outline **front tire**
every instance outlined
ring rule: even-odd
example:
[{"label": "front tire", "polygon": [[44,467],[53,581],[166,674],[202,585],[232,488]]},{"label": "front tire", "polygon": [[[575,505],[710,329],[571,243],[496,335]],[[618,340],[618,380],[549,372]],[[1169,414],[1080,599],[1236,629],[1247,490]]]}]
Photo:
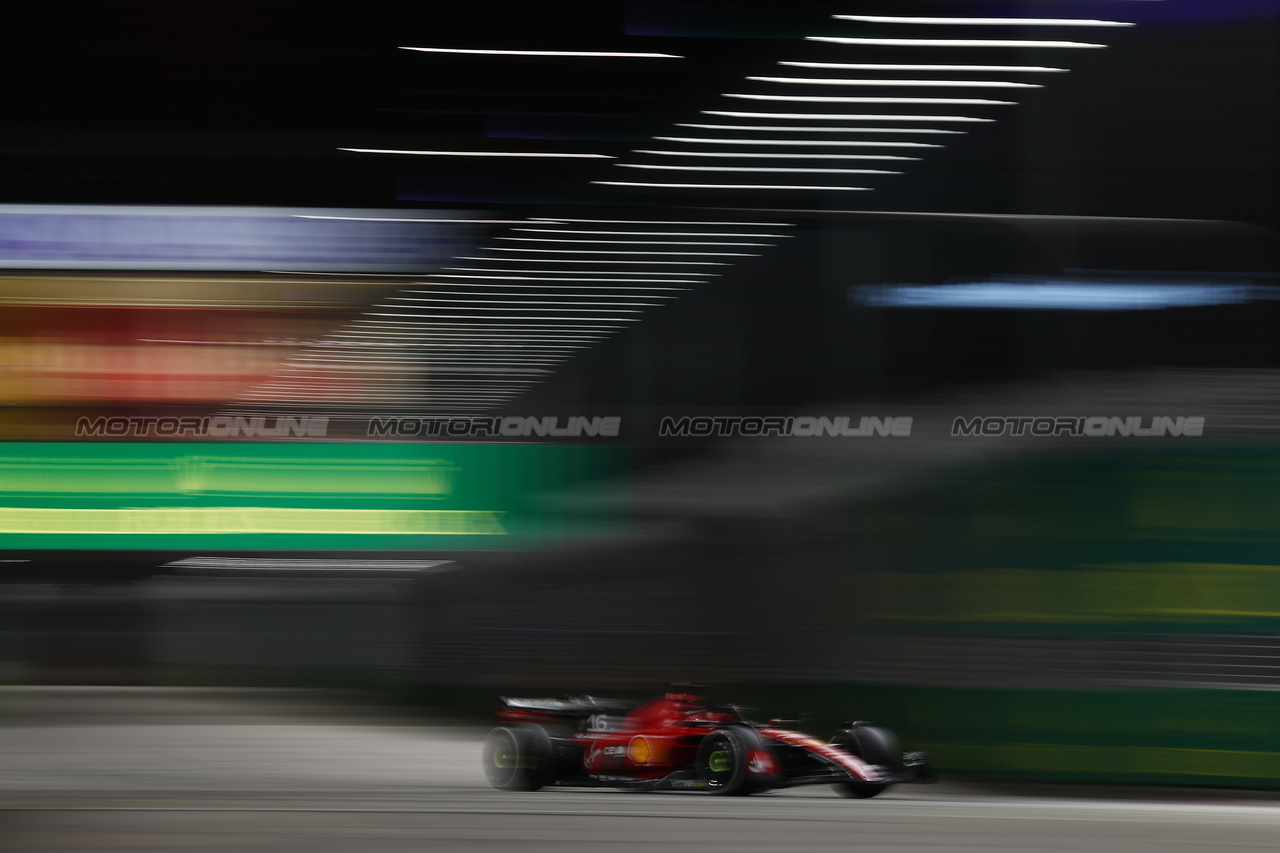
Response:
[{"label": "front tire", "polygon": [[[856,726],[836,733],[830,740],[831,744],[869,764],[892,768],[901,762],[901,752],[896,736],[888,730],[869,726]],[[865,799],[877,796],[887,788],[888,784],[856,781],[843,781],[831,784],[832,789],[841,797],[859,799]]]},{"label": "front tire", "polygon": [[551,781],[555,758],[550,736],[541,726],[529,724],[518,724],[494,728],[486,737],[482,751],[482,762],[486,777],[493,787],[504,790],[531,791],[540,789]]}]

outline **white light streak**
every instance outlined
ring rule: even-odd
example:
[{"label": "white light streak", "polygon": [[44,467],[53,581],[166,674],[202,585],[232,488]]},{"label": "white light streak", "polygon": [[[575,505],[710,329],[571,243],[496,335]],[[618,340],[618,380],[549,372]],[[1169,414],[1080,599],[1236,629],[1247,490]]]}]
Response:
[{"label": "white light streak", "polygon": [[677,151],[638,149],[634,153],[675,156],[751,159],[795,159],[818,160],[861,160],[884,161],[917,161],[922,158],[899,155],[889,155],[802,153],[698,151]]},{"label": "white light streak", "polygon": [[[408,292],[437,297],[472,296],[485,297],[485,301],[498,301],[502,298],[511,297],[525,303],[531,297],[556,297],[561,298],[574,297],[576,301],[553,304],[596,304],[583,301],[574,294],[558,293],[540,289],[531,293],[509,292],[497,292],[482,290],[458,290],[453,288],[446,290],[417,290]],[[581,296],[617,300],[638,298],[667,300],[680,298],[674,295],[652,294],[646,292],[638,293],[602,293],[593,288],[592,292]],[[453,287],[504,287],[501,285],[487,285],[483,283],[461,282]],[[599,304],[620,304],[653,305],[662,303],[628,303],[616,302]],[[690,288],[662,288],[666,290],[690,290]],[[400,300],[409,297],[395,297]],[[643,291],[649,289],[637,289]]]},{"label": "white light streak", "polygon": [[[480,330],[474,329],[467,332],[447,330],[435,330],[429,333],[432,340],[419,342],[415,345],[418,349],[443,348],[466,349],[501,348],[560,349],[576,349],[584,344],[567,344],[563,341],[596,341],[607,337],[609,333],[541,335]],[[407,345],[400,342],[392,343],[364,343],[352,341],[336,341],[331,345],[351,348],[376,349],[380,347]],[[522,341],[518,344],[513,344],[508,341]],[[545,354],[529,354],[541,357]],[[516,352],[508,355],[521,355]]]},{"label": "white light streak", "polygon": [[759,253],[706,252],[635,251],[588,250],[572,249],[543,249],[523,247],[512,247],[483,247],[488,250],[505,252],[512,251],[551,253],[626,255],[660,255],[671,256],[675,255],[688,256],[746,257],[758,257]]},{"label": "white light streak", "polygon": [[[361,271],[339,272],[304,270],[264,270],[260,272],[276,275],[315,276],[330,276],[354,278],[411,278],[419,276],[423,273],[377,273]],[[526,220],[514,220],[510,222],[495,220],[490,221],[474,220],[457,220],[471,222],[491,222],[495,224],[512,224],[521,223]],[[365,218],[357,217],[351,217],[351,219],[360,220]],[[339,219],[345,219],[348,217],[333,217]],[[372,218],[380,222],[382,218]],[[427,221],[425,220],[409,220],[413,221]]]},{"label": "white light streak", "polygon": [[[421,328],[414,332],[392,329],[386,331],[371,329],[362,334],[348,333],[347,337],[360,337],[393,340],[415,340],[419,345],[431,343],[429,339],[439,334],[439,330],[460,332],[465,330],[472,334],[488,332],[492,335],[525,335],[527,340],[557,341],[570,333],[594,332],[598,334],[615,328],[618,322],[630,322],[630,319],[577,317],[534,317],[520,318],[485,316],[481,317],[460,317],[455,315],[438,320],[423,316],[419,324]],[[372,316],[390,316],[401,317],[416,316],[407,314],[382,314]],[[598,322],[606,325],[582,326],[587,322]],[[451,322],[464,319],[483,322]],[[510,322],[513,320],[525,320],[538,322]]]},{"label": "white light streak", "polygon": [[[334,364],[318,364],[297,368],[319,379],[329,378],[339,373],[350,373],[362,376],[374,372],[385,372],[398,369],[412,376],[448,374],[542,375],[554,372],[543,367],[530,367],[528,362],[517,361],[496,363],[491,365],[472,365],[463,363],[420,360],[409,366],[402,367],[376,362],[365,362],[346,365]],[[555,364],[551,361],[539,362],[549,367]]]},{"label": "white light streak", "polygon": [[704,110],[702,114],[738,118],[852,121],[912,121],[945,122],[993,122],[995,119],[979,117],[930,115],[919,116],[905,115],[833,114],[783,113]]},{"label": "white light streak", "polygon": [[[642,302],[607,302],[571,301],[557,301],[518,299],[493,299],[490,294],[484,294],[484,299],[456,299],[446,298],[443,294],[429,297],[396,297],[400,300],[433,303],[443,303],[472,305],[483,304],[512,304],[526,306],[542,306],[546,305],[559,306],[606,306],[610,307],[623,306],[658,307],[662,303]],[[589,310],[576,308],[571,309],[552,308],[547,310]],[[628,308],[625,313],[640,313]]]},{"label": "white light streak", "polygon": [[[596,282],[612,285],[619,283],[645,283],[665,285],[676,283],[681,284],[701,284],[701,281],[680,279],[630,279],[543,277],[520,275],[477,275],[447,274],[436,274],[450,278],[511,281],[548,282],[574,282],[568,285],[557,285],[560,289],[577,288],[596,290],[616,289],[629,290],[657,290],[686,291],[691,288],[675,287],[594,287],[580,282]],[[460,285],[454,282],[434,282],[437,287],[455,287]],[[427,292],[425,291],[408,291],[412,292]]]},{"label": "white light streak", "polygon": [[[515,339],[541,343],[558,342],[565,340],[590,340],[604,333],[575,326],[564,329],[546,328],[557,324],[466,323],[448,322],[419,322],[413,332],[407,331],[402,327],[386,329],[380,328],[362,329],[357,332],[343,333],[345,337],[354,337],[392,340],[413,344],[421,348],[426,348],[453,345],[450,341],[437,342],[436,338],[458,337],[467,340],[488,340],[492,338]],[[337,341],[334,345],[366,348],[381,345],[367,341]],[[612,326],[599,328],[608,330]]]},{"label": "white light streak", "polygon": [[[432,332],[430,341],[416,341],[412,339],[392,338],[374,343],[338,342],[336,346],[360,347],[364,350],[373,350],[381,352],[393,352],[392,347],[418,352],[435,350],[449,353],[496,350],[529,350],[529,352],[502,352],[498,354],[521,359],[557,359],[564,356],[563,350],[579,350],[609,338],[615,331],[564,334],[554,337],[531,337],[509,329],[498,330],[478,329],[467,326],[467,330],[455,329],[437,329]],[[556,352],[543,352],[543,350],[556,350]]]},{"label": "white light streak", "polygon": [[[291,214],[292,218],[299,218],[321,220],[422,223],[477,224],[523,224],[528,221],[524,219],[508,220],[497,219],[491,220],[483,219],[417,218],[371,217],[324,215]],[[340,275],[347,275],[347,273],[312,273],[304,271],[279,271],[274,270],[266,272],[301,274]],[[351,273],[351,275],[389,275],[387,274]]]},{"label": "white light streak", "polygon": [[[416,374],[423,372],[423,367],[450,373],[489,373],[546,374],[552,372],[541,368],[528,366],[528,362],[517,361],[476,363],[465,361],[454,361],[434,359],[424,357],[415,359],[348,359],[352,364],[324,363],[301,364],[289,367],[289,371],[303,371],[307,372],[326,371],[351,372],[365,374],[372,370],[382,371],[399,370]],[[553,362],[539,362],[549,365]],[[401,368],[401,362],[408,365]]]},{"label": "white light streak", "polygon": [[[1047,214],[1014,214],[967,212],[913,211],[889,210],[855,210],[841,212],[891,217],[916,218],[946,218],[964,220],[1029,221],[1054,222],[1139,223],[1190,223],[1211,224],[1218,220],[1154,217],[1110,216]],[[826,213],[826,209],[814,209],[803,212],[811,213]]]},{"label": "white light streak", "polygon": [[541,242],[627,246],[634,245],[700,246],[736,246],[765,247],[772,246],[772,243],[737,242],[694,241],[623,240],[565,239],[531,237],[519,237],[503,236],[495,239],[528,242]]},{"label": "white light streak", "polygon": [[1103,44],[1064,41],[1032,40],[970,39],[908,39],[886,38],[862,38],[807,36],[806,40],[840,44],[919,47],[968,47],[1013,48],[1078,49],[1094,49],[1107,47]]},{"label": "white light streak", "polygon": [[874,63],[842,63],[799,61],[779,61],[779,65],[793,67],[816,68],[839,70],[912,71],[942,71],[1020,73],[1064,73],[1069,70],[1064,68],[1037,66],[937,64],[896,64]]},{"label": "white light streak", "polygon": [[919,148],[942,148],[940,144],[892,141],[888,142],[872,141],[822,140],[768,140],[670,137],[655,137],[655,141],[665,141],[700,144],[762,145],[835,147],[876,147]]},{"label": "white light streak", "polygon": [[769,227],[795,227],[795,223],[779,222],[712,221],[677,221],[661,220],[655,221],[633,220],[614,220],[555,218],[544,217],[529,217],[529,221],[536,222],[599,224],[652,225],[673,226],[677,225],[694,226],[737,226],[748,227],[752,226]]},{"label": "white light streak", "polygon": [[[589,317],[579,318],[556,318],[556,322],[546,323],[547,318],[534,316],[504,316],[496,317],[485,315],[452,315],[449,320],[466,319],[493,321],[509,321],[501,323],[489,323],[476,325],[499,325],[505,327],[521,324],[525,324],[533,328],[551,328],[555,327],[576,328],[573,324],[580,322],[598,322],[603,323],[636,322],[639,318]],[[470,324],[437,322],[421,315],[401,313],[368,312],[369,316],[388,317],[422,317],[425,326],[436,325],[460,325],[465,326]],[[611,328],[603,325],[589,328]]]},{"label": "white light streak", "polygon": [[745,233],[688,232],[636,231],[588,230],[557,228],[535,228],[524,227],[511,229],[516,232],[567,234],[611,235],[626,236],[678,236],[701,237],[736,237],[759,238],[787,238],[795,236],[791,234]]},{"label": "white light streak", "polygon": [[667,188],[733,190],[738,189],[761,190],[804,190],[827,191],[869,191],[873,188],[865,187],[785,185],[740,184],[698,184],[676,183],[658,183],[615,181],[592,181],[593,184],[621,186]]},{"label": "white light streak", "polygon": [[701,129],[743,131],[833,133],[892,133],[915,134],[962,134],[967,132],[956,130],[929,128],[827,127],[736,125],[682,123],[675,123],[674,126]]},{"label": "white light streak", "polygon": [[946,104],[969,105],[1014,105],[1018,102],[972,98],[908,98],[864,96],[827,96],[775,95],[744,93],[724,93],[721,97],[750,100],[816,103],[854,103],[877,104]]},{"label": "white light streak", "polygon": [[693,166],[658,164],[617,164],[621,167],[640,169],[690,171],[717,172],[794,173],[849,174],[888,175],[903,174],[897,171],[865,169],[803,167],[746,167],[724,166]]},{"label": "white light streak", "polygon": [[[438,325],[466,327],[468,331],[437,329],[418,331],[411,335],[390,331],[373,336],[396,340],[397,344],[378,343],[354,341],[333,341],[332,346],[371,348],[401,344],[403,337],[426,338],[430,340],[418,340],[415,345],[420,348],[459,347],[484,347],[509,346],[509,344],[487,343],[494,339],[524,341],[523,347],[556,349],[569,348],[563,341],[594,341],[606,336],[603,332],[583,334],[584,330],[576,329],[574,334],[539,334],[529,331],[515,332],[486,330],[479,324],[467,324],[451,323]],[[367,333],[336,333],[348,337],[370,337]],[[459,339],[458,344],[449,339]]]},{"label": "white light streak", "polygon": [[386,154],[393,155],[479,157],[514,158],[567,158],[590,159],[614,159],[609,155],[582,153],[515,152],[450,151],[434,150],[409,150],[358,148],[347,148],[341,147],[336,150],[360,153]]},{"label": "white light streak", "polygon": [[[469,272],[502,273],[511,273],[519,276],[531,272],[535,272],[556,275],[586,276],[590,275],[613,276],[635,275],[636,273],[625,271],[597,270],[517,270],[482,267],[478,268],[449,266],[442,269]],[[709,271],[695,272],[655,271],[645,270],[642,275],[651,276],[680,276],[687,275],[716,276],[721,274]],[[565,281],[589,281],[593,279],[575,278],[566,278]],[[449,273],[432,273],[431,277],[446,275],[452,277]],[[597,279],[602,282],[610,279]],[[507,258],[503,260],[520,260]]]},{"label": "white light streak", "polygon": [[[504,307],[487,307],[489,302],[502,302],[498,300],[486,300],[466,299],[458,300],[423,297],[400,297],[405,301],[410,301],[432,303],[441,305],[439,310],[446,311],[466,310],[497,311],[512,310]],[[549,305],[554,303],[533,303],[514,299],[510,304],[518,304],[527,310],[561,312],[598,310],[589,308],[537,307],[543,304]],[[643,313],[638,310],[627,308],[605,309],[602,313],[636,314]],[[381,305],[377,307],[394,308],[411,308],[417,306],[391,305]],[[576,317],[552,317],[557,320],[574,320],[581,319]],[[616,318],[581,318],[582,319],[618,319]]]},{"label": "white light streak", "polygon": [[437,47],[419,47],[401,46],[400,49],[420,52],[454,54],[476,55],[527,56],[615,58],[683,58],[682,56],[662,53],[638,52],[574,51],[522,50],[445,48]]},{"label": "white light streak", "polygon": [[[617,260],[605,259],[593,260],[526,258],[515,258],[503,257],[503,261],[515,261],[529,263],[570,263],[593,264],[655,264],[670,265],[729,266],[729,262],[691,261],[670,261],[641,259],[643,260]],[[461,256],[458,260],[493,261],[498,259],[482,256]],[[505,249],[502,251],[522,251],[518,249]]]},{"label": "white light streak", "polygon": [[1042,84],[1035,84],[1007,81],[935,80],[875,79],[800,78],[786,77],[750,76],[745,79],[753,81],[789,84],[814,85],[888,87],[940,87],[963,88],[1043,88]]},{"label": "white light streak", "polygon": [[865,15],[838,15],[831,16],[836,19],[870,23],[941,25],[1015,26],[1114,27],[1133,27],[1134,23],[1088,19],[1028,18],[952,17],[885,16]]},{"label": "white light streak", "polygon": [[[482,275],[450,273],[443,273],[438,275],[451,279],[529,282],[568,282],[564,284],[549,285],[557,289],[622,290],[665,291],[684,291],[690,288],[665,286],[673,284],[702,284],[706,282],[695,279],[672,279],[628,278],[620,279],[602,278],[542,277],[520,274],[526,272],[540,272],[540,270],[522,271],[500,271],[504,274],[488,274]],[[462,283],[454,281],[431,281],[423,283],[438,287],[459,287]],[[713,275],[708,273],[687,273],[691,275]],[[520,284],[512,286],[527,287],[534,285]],[[484,284],[479,286],[491,287],[496,285]],[[651,286],[636,286],[644,283]],[[483,269],[475,272],[488,272]]]}]

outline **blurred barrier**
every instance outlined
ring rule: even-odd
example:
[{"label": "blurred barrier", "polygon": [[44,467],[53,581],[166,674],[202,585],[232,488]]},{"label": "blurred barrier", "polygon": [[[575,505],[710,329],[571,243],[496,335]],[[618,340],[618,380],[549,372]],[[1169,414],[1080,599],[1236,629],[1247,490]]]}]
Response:
[{"label": "blurred barrier", "polygon": [[278,674],[293,672],[292,680],[347,679],[385,685],[409,684],[421,677],[423,585],[418,573],[381,571],[316,571],[302,577],[255,576],[243,570],[219,576],[213,574],[161,576],[142,585],[140,590],[150,621],[149,663],[161,672],[190,673],[206,667],[225,672],[253,670]]},{"label": "blurred barrier", "polygon": [[865,634],[822,634],[821,650],[780,677],[837,680],[852,683],[978,687],[1006,687],[1012,685],[1066,689],[1104,687],[1169,686],[1280,689],[1280,638],[1274,635],[1179,633],[1111,633],[1074,637]]},{"label": "blurred barrier", "polygon": [[419,272],[424,267],[443,263],[484,236],[486,222],[474,214],[420,209],[408,217],[401,210],[333,209],[325,208],[0,204],[0,229],[6,236],[0,247],[0,268],[119,270],[329,270],[343,272],[362,270]]},{"label": "blurred barrier", "polygon": [[[0,639],[18,677],[69,671],[64,643],[87,630],[158,679],[308,676],[314,684],[356,672],[381,685],[429,690],[440,705],[513,690],[649,694],[675,679],[718,683],[717,698],[757,705],[771,716],[816,712],[828,728],[851,716],[891,726],[909,744],[930,750],[944,773],[1002,778],[1280,787],[1280,569],[1274,565],[1280,449],[1271,442],[1198,440],[1171,445],[1055,445],[1044,451],[960,460],[868,491],[763,513],[705,511],[597,540],[575,538],[576,527],[550,509],[575,503],[551,500],[608,471],[616,448],[370,443],[105,444],[7,447],[6,500],[91,507],[154,505],[425,506],[488,511],[509,508],[503,527],[565,535],[529,552],[490,548],[454,554],[458,569],[413,580],[377,576],[192,575],[176,563],[148,581],[97,598],[46,589],[22,602],[0,589],[5,628]],[[93,477],[65,461],[74,448],[98,455]],[[771,484],[759,475],[742,487],[764,490]]]},{"label": "blurred barrier", "polygon": [[77,443],[33,442],[0,444],[0,548],[171,549],[262,549],[512,547],[506,540],[566,533],[575,521],[568,513],[539,505],[536,495],[617,469],[625,459],[619,449],[543,445],[279,441],[222,443],[161,442]]},{"label": "blurred barrier", "polygon": [[[767,709],[846,708],[846,714],[892,727],[911,747],[927,750],[943,773],[959,777],[1280,788],[1280,692],[1176,688],[1119,690],[1002,688],[988,689],[909,686],[796,684],[745,690],[749,700]],[[833,727],[839,720],[826,714],[820,722]]]}]

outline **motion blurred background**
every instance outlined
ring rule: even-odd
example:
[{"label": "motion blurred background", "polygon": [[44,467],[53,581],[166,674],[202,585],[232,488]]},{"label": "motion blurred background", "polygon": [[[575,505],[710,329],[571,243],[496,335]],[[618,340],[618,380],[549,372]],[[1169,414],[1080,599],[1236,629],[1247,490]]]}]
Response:
[{"label": "motion blurred background", "polygon": [[[811,714],[815,730],[854,716],[888,725],[953,776],[1280,787],[1280,399],[1277,68],[1280,33],[1275,0],[659,2],[477,2],[450,5],[40,4],[16,15],[0,65],[0,678],[9,685],[353,687],[458,715],[482,715],[501,692],[656,694],[667,681],[700,681],[769,715]],[[1055,435],[955,433],[957,418],[1070,418]],[[684,417],[740,426],[665,435]],[[892,418],[911,418],[909,434],[880,434]],[[1089,417],[1125,425],[1093,436]],[[842,417],[866,434],[831,434]],[[1142,436],[1163,417],[1178,429]]]}]

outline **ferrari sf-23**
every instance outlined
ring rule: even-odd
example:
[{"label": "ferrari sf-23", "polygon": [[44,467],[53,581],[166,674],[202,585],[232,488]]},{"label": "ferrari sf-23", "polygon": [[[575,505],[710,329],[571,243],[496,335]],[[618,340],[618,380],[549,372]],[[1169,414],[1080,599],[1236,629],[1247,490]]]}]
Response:
[{"label": "ferrari sf-23", "polygon": [[621,788],[635,790],[698,790],[721,795],[743,795],[806,784],[829,784],[841,797],[872,798],[894,783],[933,781],[933,771],[924,753],[902,750],[893,732],[860,722],[846,722],[828,742],[788,727],[798,723],[775,719],[766,724],[748,722],[739,706],[706,704],[705,697],[674,687],[664,696],[644,704],[586,696],[555,699],[504,698],[496,715],[501,723],[487,735],[481,756],[488,781],[498,789],[530,791],[548,786]]}]

